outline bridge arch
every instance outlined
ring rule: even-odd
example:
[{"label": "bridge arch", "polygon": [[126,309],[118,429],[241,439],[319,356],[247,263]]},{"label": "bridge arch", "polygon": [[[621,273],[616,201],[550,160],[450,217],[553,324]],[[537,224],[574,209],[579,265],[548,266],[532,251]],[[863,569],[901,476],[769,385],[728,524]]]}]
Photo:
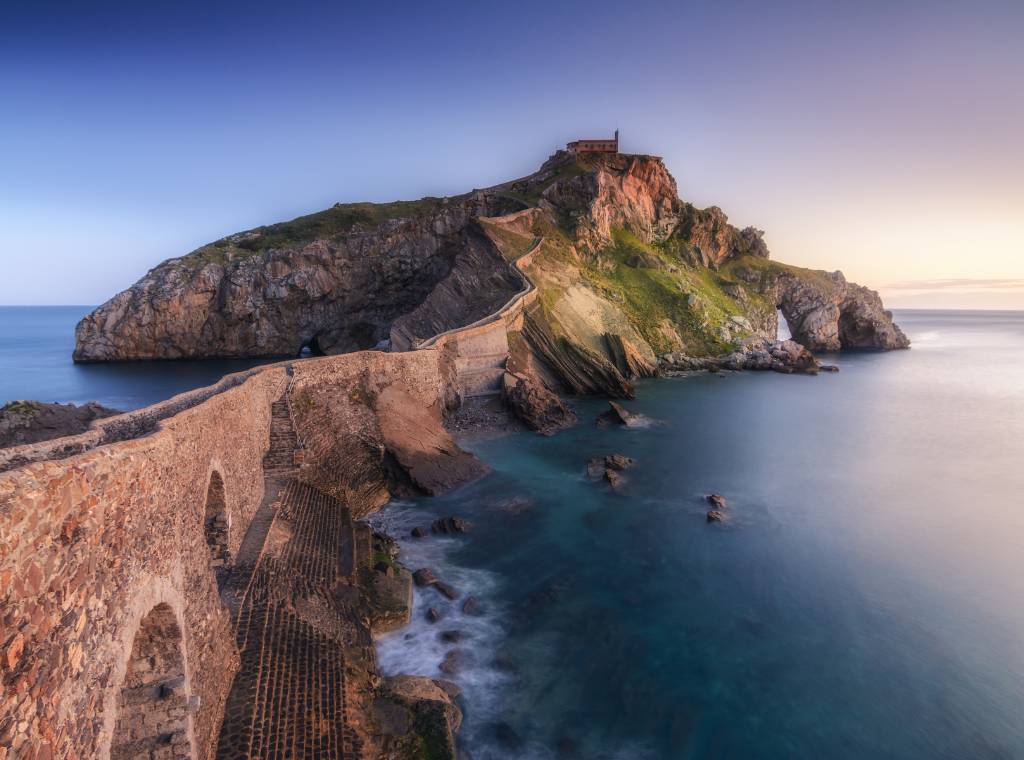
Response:
[{"label": "bridge arch", "polygon": [[142,758],[169,758],[173,760],[189,760],[193,759],[189,688],[186,667],[184,637],[178,614],[169,602],[155,603],[142,618],[134,634],[117,695],[109,757],[113,760],[124,760]]},{"label": "bridge arch", "polygon": [[227,507],[224,482],[223,478],[217,469],[212,469],[210,475],[206,493],[203,522],[203,532],[210,552],[211,564],[215,569],[229,565],[231,560],[230,549],[230,532],[231,520]]}]

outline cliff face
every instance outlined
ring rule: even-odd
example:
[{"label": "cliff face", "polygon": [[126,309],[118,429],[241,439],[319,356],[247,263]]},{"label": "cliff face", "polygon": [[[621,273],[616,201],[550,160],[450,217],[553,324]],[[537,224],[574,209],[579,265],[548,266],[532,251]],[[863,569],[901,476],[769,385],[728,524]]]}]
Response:
[{"label": "cliff face", "polygon": [[[313,352],[336,353],[371,347],[388,338],[401,351],[432,335],[479,319],[506,303],[523,285],[511,263],[530,250],[529,263],[522,267],[540,293],[526,315],[517,360],[551,389],[630,395],[629,375],[669,353],[703,356],[726,355],[751,336],[773,338],[780,307],[796,339],[812,350],[904,348],[909,344],[873,292],[844,280],[841,275],[789,267],[770,261],[761,230],[735,228],[719,208],[698,209],[678,198],[675,180],[657,157],[624,155],[574,156],[559,152],[530,176],[456,198],[385,204],[340,205],[311,216],[234,235],[164,263],[82,320],[77,331],[76,361],[166,358],[295,355],[308,346]],[[630,363],[611,348],[629,345]]]},{"label": "cliff face", "polygon": [[[483,316],[493,301],[500,300],[501,275],[508,267],[497,254],[473,251],[468,243],[470,219],[496,211],[485,192],[449,199],[426,199],[411,203],[341,205],[317,214],[224,238],[183,257],[164,262],[82,320],[76,329],[75,361],[97,361],[202,357],[252,357],[295,356],[306,346],[316,353],[338,353],[369,348],[388,337],[392,323],[418,306],[468,258],[474,266],[475,276],[493,287],[469,291],[456,316]],[[489,277],[488,266],[499,270],[494,278]]]}]

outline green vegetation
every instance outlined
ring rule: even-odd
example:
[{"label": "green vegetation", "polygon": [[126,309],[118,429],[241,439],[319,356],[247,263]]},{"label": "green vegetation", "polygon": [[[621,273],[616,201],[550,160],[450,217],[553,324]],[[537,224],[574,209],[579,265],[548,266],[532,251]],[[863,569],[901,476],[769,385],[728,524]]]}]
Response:
[{"label": "green vegetation", "polygon": [[372,558],[372,565],[375,566],[378,564],[383,563],[387,564],[389,567],[394,568],[398,567],[395,559],[392,555],[385,551],[375,551]]},{"label": "green vegetation", "polygon": [[316,408],[317,404],[315,400],[308,391],[303,391],[292,399],[292,408],[299,414],[306,414]]},{"label": "green vegetation", "polygon": [[[428,197],[418,200],[377,204],[371,203],[338,204],[328,209],[285,222],[263,226],[216,241],[198,248],[181,259],[199,269],[211,263],[221,264],[258,255],[269,249],[295,249],[319,239],[334,241],[356,229],[373,229],[388,220],[416,218],[438,211],[449,199]],[[453,200],[459,200],[465,196],[458,196]]]},{"label": "green vegetation", "polygon": [[446,760],[451,757],[451,746],[448,723],[445,717],[443,705],[428,707],[422,707],[417,711],[413,728],[416,736],[413,746],[409,748],[404,757],[410,760]]},{"label": "green vegetation", "polygon": [[[746,314],[746,309],[722,289],[732,280],[711,270],[687,266],[664,250],[664,246],[646,244],[628,230],[613,230],[613,244],[602,251],[596,261],[584,264],[582,270],[587,280],[622,308],[638,331],[658,354],[679,349],[670,332],[663,328],[666,320],[684,342],[683,349],[692,354],[720,354],[731,350],[734,346],[721,340],[718,330],[730,316]],[[627,262],[639,256],[641,266],[631,267]]]},{"label": "green vegetation", "polygon": [[729,277],[735,277],[741,272],[756,271],[760,273],[762,283],[766,283],[781,275],[789,275],[797,278],[805,282],[827,290],[835,287],[835,283],[831,280],[825,271],[809,269],[786,264],[760,257],[747,255],[728,262],[722,269],[722,273]]},{"label": "green vegetation", "polygon": [[33,415],[38,411],[38,407],[34,404],[30,402],[22,400],[15,400],[7,403],[2,407],[0,407],[0,412],[13,413],[11,414]]}]

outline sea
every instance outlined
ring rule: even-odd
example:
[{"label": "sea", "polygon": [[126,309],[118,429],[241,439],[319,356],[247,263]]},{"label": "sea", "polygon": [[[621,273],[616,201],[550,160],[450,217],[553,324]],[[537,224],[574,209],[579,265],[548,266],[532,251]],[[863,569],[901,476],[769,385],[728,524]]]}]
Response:
[{"label": "sea", "polygon": [[13,400],[29,400],[79,404],[94,400],[113,409],[129,411],[161,401],[179,393],[212,384],[226,374],[241,371],[271,360],[220,360],[123,362],[94,364],[74,364],[71,357],[75,346],[74,331],[78,321],[96,307],[94,306],[0,306],[0,405]]},{"label": "sea", "polygon": [[[600,760],[706,758],[927,759],[1024,758],[1024,312],[912,311],[894,314],[914,343],[910,351],[826,356],[841,372],[813,377],[747,372],[644,381],[624,407],[644,417],[641,428],[600,428],[594,420],[608,405],[599,399],[573,399],[580,424],[553,437],[517,433],[464,444],[494,469],[489,475],[441,497],[392,502],[372,520],[399,539],[402,561],[412,569],[430,567],[461,594],[452,602],[430,589],[415,589],[412,624],[377,640],[383,670],[448,678],[462,688],[462,750],[471,760],[587,758]],[[100,402],[127,410],[209,382],[254,362],[168,362],[102,365],[72,365],[73,326],[88,307],[0,308],[0,398]],[[586,476],[587,460],[615,452],[635,459],[618,490]],[[454,514],[472,525],[463,535],[410,538],[411,529]],[[725,496],[727,522],[707,523],[706,493]],[[460,650],[461,670],[443,674],[439,665],[452,649]],[[475,613],[462,611],[469,595],[478,600]],[[435,624],[425,618],[431,606],[442,616]]]}]

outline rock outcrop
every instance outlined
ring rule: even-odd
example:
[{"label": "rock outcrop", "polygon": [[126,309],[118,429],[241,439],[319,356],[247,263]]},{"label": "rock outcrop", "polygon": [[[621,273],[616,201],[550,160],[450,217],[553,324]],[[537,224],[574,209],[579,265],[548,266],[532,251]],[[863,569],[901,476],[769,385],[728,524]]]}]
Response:
[{"label": "rock outcrop", "polygon": [[[430,198],[408,203],[339,205],[323,212],[233,235],[157,266],[136,283],[85,317],[76,328],[76,362],[178,358],[295,356],[305,348],[324,355],[371,348],[388,338],[393,321],[419,308],[437,287],[449,293],[468,281],[480,286],[461,291],[452,303],[454,320],[480,318],[520,289],[519,281],[491,244],[469,223],[477,216],[499,212],[502,204],[484,191],[449,199]],[[431,330],[445,322],[428,303],[409,323],[408,331]]]},{"label": "rock outcrop", "polygon": [[574,425],[577,419],[575,413],[565,405],[559,396],[547,388],[536,378],[530,375],[518,374],[506,371],[503,377],[503,399],[515,416],[533,430],[545,435],[550,435],[559,430]]},{"label": "rock outcrop", "polygon": [[738,371],[745,370],[770,370],[786,374],[816,374],[824,369],[835,371],[835,367],[826,367],[820,364],[810,351],[792,340],[778,341],[769,341],[762,339],[752,339],[745,342],[741,349],[723,357],[691,357],[681,353],[665,354],[659,361],[662,372],[666,375],[673,376],[682,373],[705,370],[716,372],[722,370]]},{"label": "rock outcrop", "polygon": [[865,287],[848,282],[841,272],[825,272],[802,269],[774,263],[748,260],[738,260],[732,270],[737,277],[754,286],[755,290],[775,302],[786,320],[794,340],[812,351],[865,350],[890,350],[909,348],[910,341],[893,321],[891,312],[885,310],[878,293]]},{"label": "rock outcrop", "polygon": [[430,336],[479,320],[509,301],[524,287],[516,266],[532,280],[539,296],[525,313],[519,338],[530,367],[509,367],[515,374],[533,377],[550,391],[631,398],[631,378],[653,375],[658,354],[725,357],[750,338],[774,338],[777,308],[783,311],[796,341],[809,350],[906,348],[908,342],[874,292],[848,282],[839,274],[799,269],[771,262],[762,230],[732,226],[721,208],[699,209],[677,197],[676,182],[659,157],[640,155],[572,155],[559,151],[530,176],[458,197],[386,204],[342,204],[316,214],[230,236],[162,264],[82,320],[77,330],[76,361],[199,357],[248,357],[342,352],[377,347],[408,350]]},{"label": "rock outcrop", "polygon": [[371,715],[375,730],[382,739],[383,760],[402,760],[406,758],[430,758],[438,760],[455,760],[457,755],[455,739],[462,720],[462,714],[455,701],[460,689],[452,682],[417,676],[399,676],[386,679],[374,703]]},{"label": "rock outcrop", "polygon": [[21,400],[8,402],[0,408],[0,448],[29,444],[66,436],[78,435],[88,430],[94,420],[121,414],[118,410],[105,407],[95,402],[88,402],[82,405],[47,403]]}]

